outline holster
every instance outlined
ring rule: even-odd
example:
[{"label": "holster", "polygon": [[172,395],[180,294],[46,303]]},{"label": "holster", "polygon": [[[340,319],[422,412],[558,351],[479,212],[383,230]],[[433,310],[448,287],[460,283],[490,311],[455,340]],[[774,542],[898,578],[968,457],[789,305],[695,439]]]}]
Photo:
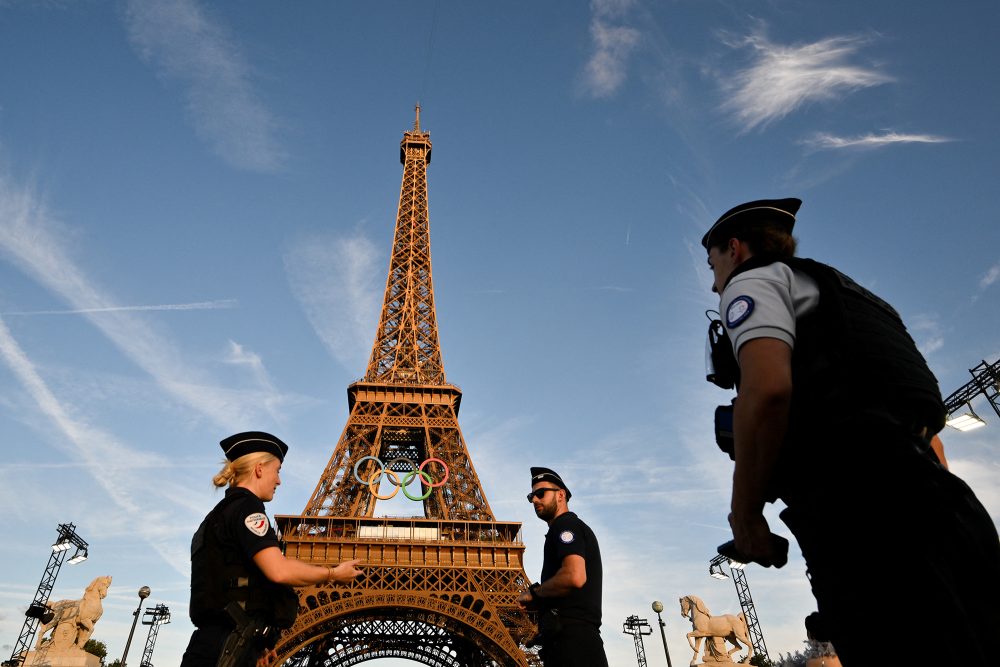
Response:
[{"label": "holster", "polygon": [[238,602],[231,602],[226,606],[226,611],[232,619],[235,625],[234,629],[225,642],[217,663],[217,667],[245,667],[252,666],[255,662],[262,649],[272,648],[277,638],[277,633],[274,628],[260,621],[260,619],[248,616]]},{"label": "holster", "polygon": [[551,609],[539,612],[538,621],[538,633],[527,642],[528,647],[540,646],[544,648],[547,645],[551,646],[556,636],[561,632],[563,625],[557,609]]}]

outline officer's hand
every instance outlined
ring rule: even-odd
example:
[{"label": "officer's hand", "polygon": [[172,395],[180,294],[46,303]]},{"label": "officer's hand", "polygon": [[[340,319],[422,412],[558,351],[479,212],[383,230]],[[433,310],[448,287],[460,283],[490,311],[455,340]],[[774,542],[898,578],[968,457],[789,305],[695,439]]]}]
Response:
[{"label": "officer's hand", "polygon": [[534,601],[530,592],[524,590],[518,597],[517,601],[520,606],[525,609],[532,609]]},{"label": "officer's hand", "polygon": [[352,581],[357,577],[364,573],[355,566],[362,561],[359,559],[354,559],[346,561],[333,568],[333,580],[339,583],[348,583]]},{"label": "officer's hand", "polygon": [[739,518],[730,512],[729,520],[734,536],[735,548],[751,562],[755,562],[765,567],[782,567],[787,561],[787,548],[783,553],[775,539],[763,514],[755,513]]},{"label": "officer's hand", "polygon": [[265,651],[258,659],[256,663],[256,667],[269,667],[275,663],[277,659],[276,651],[272,648]]}]

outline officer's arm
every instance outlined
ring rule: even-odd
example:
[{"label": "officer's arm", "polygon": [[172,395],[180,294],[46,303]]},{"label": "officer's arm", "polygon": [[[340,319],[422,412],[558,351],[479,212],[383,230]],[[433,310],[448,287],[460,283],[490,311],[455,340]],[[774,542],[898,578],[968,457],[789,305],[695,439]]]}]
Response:
[{"label": "officer's arm", "polygon": [[293,559],[286,558],[277,547],[271,546],[258,551],[253,557],[254,562],[267,578],[274,583],[296,586],[302,586],[330,582],[347,583],[363,573],[355,567],[361,561],[350,560],[333,567],[314,565]]},{"label": "officer's arm", "polygon": [[791,347],[783,341],[772,338],[757,338],[747,342],[740,347],[738,355],[742,378],[734,408],[735,465],[730,518],[737,548],[748,556],[767,556],[770,552],[769,529],[762,513],[780,450],[787,431],[792,392]]},{"label": "officer's arm", "polygon": [[536,594],[540,597],[562,597],[577,589],[582,588],[586,581],[586,565],[584,557],[576,554],[569,554],[564,557],[560,568],[548,579],[543,582],[536,590]]}]

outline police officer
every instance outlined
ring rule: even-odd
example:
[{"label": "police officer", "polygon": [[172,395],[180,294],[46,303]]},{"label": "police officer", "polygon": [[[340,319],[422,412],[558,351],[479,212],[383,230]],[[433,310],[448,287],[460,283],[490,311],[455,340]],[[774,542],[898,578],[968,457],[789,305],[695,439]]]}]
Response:
[{"label": "police officer", "polygon": [[599,545],[593,531],[566,506],[572,494],[560,476],[550,468],[531,467],[532,492],[526,497],[533,505],[537,516],[550,525],[544,543],[544,557],[540,583],[535,583],[519,596],[518,602],[523,608],[539,611],[540,654],[546,667],[607,667],[608,663],[599,630],[601,623],[602,569]]},{"label": "police officer", "polygon": [[[182,659],[182,667],[214,667],[236,624],[225,608],[231,602],[237,602],[249,617],[275,628],[290,628],[297,612],[298,599],[291,587],[327,583],[348,583],[362,572],[356,568],[357,560],[347,561],[335,567],[312,565],[285,557],[279,548],[276,534],[265,513],[263,503],[272,500],[280,481],[279,472],[288,447],[283,441],[268,433],[254,431],[234,434],[220,442],[227,462],[213,480],[215,487],[229,486],[224,497],[202,522],[192,541],[192,571],[190,617],[196,628]],[[276,635],[262,646],[254,646],[238,665],[269,665],[275,657],[273,647]]]},{"label": "police officer", "polygon": [[869,663],[873,627],[881,636],[911,639],[915,653],[904,658],[926,664],[950,664],[957,653],[970,662],[994,661],[996,630],[1000,625],[1000,578],[979,573],[1000,563],[1000,539],[989,515],[968,486],[941,466],[930,446],[931,437],[943,427],[944,409],[937,382],[893,307],[830,266],[794,257],[796,244],[792,234],[800,199],[748,201],[724,213],[702,238],[714,276],[713,291],[719,293],[724,335],[711,336],[716,367],[732,368],[732,377],[721,377],[720,386],[736,385],[731,442],[735,462],[730,517],[736,548],[745,560],[767,565],[784,563],[763,513],[765,503],[781,499],[787,507],[780,515],[797,539],[807,565],[813,591],[833,644],[845,666]]}]

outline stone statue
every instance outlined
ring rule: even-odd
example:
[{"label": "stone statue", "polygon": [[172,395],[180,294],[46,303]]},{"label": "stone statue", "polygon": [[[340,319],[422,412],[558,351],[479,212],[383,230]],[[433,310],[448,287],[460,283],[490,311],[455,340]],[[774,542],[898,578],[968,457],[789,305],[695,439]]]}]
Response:
[{"label": "stone statue", "polygon": [[[112,576],[102,576],[94,579],[86,589],[81,600],[62,600],[46,605],[53,613],[52,619],[40,626],[35,651],[42,649],[49,655],[59,652],[75,653],[81,651],[93,633],[94,625],[103,613],[102,599],[106,596],[112,580]],[[51,630],[50,636],[46,639],[45,634]]]},{"label": "stone statue", "polygon": [[[681,615],[691,620],[694,629],[686,635],[694,654],[689,665],[696,665],[703,640],[706,648],[702,664],[724,665],[733,663],[732,654],[746,648],[748,652],[741,662],[747,663],[753,655],[753,651],[744,614],[712,616],[703,601],[693,594],[680,598]],[[726,650],[726,642],[732,644],[733,648]]]}]

